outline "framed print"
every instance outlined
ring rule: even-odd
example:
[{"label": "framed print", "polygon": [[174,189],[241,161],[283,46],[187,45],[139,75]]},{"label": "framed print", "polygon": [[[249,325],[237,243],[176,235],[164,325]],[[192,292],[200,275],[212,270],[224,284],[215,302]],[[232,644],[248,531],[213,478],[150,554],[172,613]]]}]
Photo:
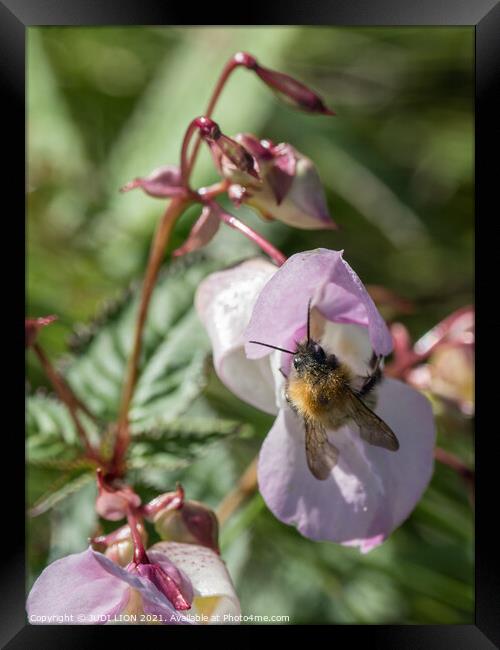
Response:
[{"label": "framed print", "polygon": [[484,413],[495,404],[495,379],[476,382],[476,305],[479,299],[478,329],[495,357],[486,300],[495,254],[489,254],[495,167],[488,158],[498,146],[499,3],[316,3],[307,13],[295,2],[283,12],[257,5],[260,24],[242,25],[230,9],[224,24],[186,25],[185,11],[156,3],[3,2],[0,6],[1,50],[6,132],[13,140],[4,150],[8,193],[26,219],[9,218],[9,248],[25,250],[4,272],[14,299],[6,311],[13,341],[19,338],[19,319],[10,317],[24,292],[25,378],[9,376],[13,412],[24,381],[24,440],[16,423],[5,437],[5,464],[15,469],[4,489],[7,548],[2,569],[2,648],[90,646],[111,626],[150,632],[151,627],[277,631],[307,625],[377,647],[498,648],[498,575],[492,522],[493,430]]}]

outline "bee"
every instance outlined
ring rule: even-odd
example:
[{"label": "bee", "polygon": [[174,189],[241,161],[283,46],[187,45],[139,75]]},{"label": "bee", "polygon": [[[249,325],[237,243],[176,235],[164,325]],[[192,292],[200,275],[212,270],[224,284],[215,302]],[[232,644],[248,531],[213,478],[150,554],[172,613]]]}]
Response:
[{"label": "bee", "polygon": [[376,401],[374,390],[382,379],[381,362],[383,357],[373,354],[368,375],[363,377],[356,374],[334,354],[328,354],[319,343],[311,338],[310,329],[311,302],[309,300],[307,318],[307,337],[305,341],[296,345],[297,350],[293,351],[257,341],[250,342],[284,352],[293,355],[292,369],[287,377],[282,371],[285,378],[285,397],[293,411],[303,419],[305,431],[305,448],[308,467],[317,480],[326,480],[338,462],[339,451],[328,439],[327,430],[335,431],[343,426],[354,422],[358,427],[362,439],[372,445],[396,452],[399,448],[399,441],[389,426],[373,411]]}]

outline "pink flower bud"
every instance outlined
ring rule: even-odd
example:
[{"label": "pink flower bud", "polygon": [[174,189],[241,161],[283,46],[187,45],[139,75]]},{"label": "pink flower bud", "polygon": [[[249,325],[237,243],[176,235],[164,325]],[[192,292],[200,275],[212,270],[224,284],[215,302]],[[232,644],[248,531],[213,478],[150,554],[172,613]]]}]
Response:
[{"label": "pink flower bud", "polygon": [[195,544],[207,547],[219,553],[218,536],[219,525],[215,513],[204,505],[196,501],[186,501],[177,507],[168,507],[158,512],[154,518],[155,528],[162,540],[180,542],[190,544]]},{"label": "pink flower bud", "polygon": [[119,520],[125,517],[128,511],[139,507],[141,503],[141,499],[129,486],[119,487],[114,487],[107,483],[104,478],[101,471],[97,469],[98,495],[96,501],[96,510],[99,515],[105,519],[113,521]]},{"label": "pink flower bud", "polygon": [[289,75],[266,68],[260,65],[252,55],[244,52],[240,52],[235,55],[234,60],[236,63],[254,71],[261,80],[269,87],[279,95],[282,99],[296,108],[307,112],[324,114],[325,115],[335,115],[335,112],[327,108],[321,98],[309,88]]},{"label": "pink flower bud", "polygon": [[27,348],[34,344],[39,331],[41,328],[46,326],[57,320],[57,316],[51,315],[49,316],[36,318],[34,319],[25,319],[25,344]]}]

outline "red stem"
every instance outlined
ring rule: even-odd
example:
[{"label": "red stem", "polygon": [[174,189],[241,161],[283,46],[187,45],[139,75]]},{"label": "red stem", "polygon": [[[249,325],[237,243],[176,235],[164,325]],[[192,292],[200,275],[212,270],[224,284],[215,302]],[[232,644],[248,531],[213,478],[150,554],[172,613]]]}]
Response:
[{"label": "red stem", "polygon": [[[205,117],[210,118],[222,91],[230,75],[236,67],[242,65],[242,61],[238,61],[233,56],[225,65],[215,87],[204,115]],[[189,181],[189,178],[193,168],[201,143],[201,137],[198,135],[195,142],[192,153],[186,167],[186,175],[185,179],[186,185]]]},{"label": "red stem", "polygon": [[[181,153],[181,176],[182,184],[189,189],[190,160],[188,160],[188,150],[189,144],[193,135],[197,128],[196,119],[191,121],[185,133],[182,144]],[[198,136],[197,144],[201,142],[201,138]]]},{"label": "red stem", "polygon": [[271,244],[267,239],[242,222],[236,217],[222,210],[220,206],[215,201],[208,201],[207,203],[216,213],[220,220],[232,228],[240,232],[249,239],[258,245],[278,266],[282,266],[286,260],[286,256]]},{"label": "red stem", "polygon": [[[86,451],[86,455],[90,458],[100,462],[99,455],[93,448],[88,439],[87,434],[78,416],[77,407],[83,408],[81,404],[61,375],[57,372],[39,344],[35,342],[32,347],[40,362],[48,379],[51,383],[57,395],[66,406],[75,425],[77,433]],[[87,407],[84,407],[85,412],[88,413]]]}]

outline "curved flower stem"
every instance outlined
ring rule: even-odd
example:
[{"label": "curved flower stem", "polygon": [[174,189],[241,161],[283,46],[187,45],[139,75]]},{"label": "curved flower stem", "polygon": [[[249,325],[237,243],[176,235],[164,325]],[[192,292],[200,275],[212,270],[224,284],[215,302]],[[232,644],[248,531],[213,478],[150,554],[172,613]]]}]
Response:
[{"label": "curved flower stem", "polygon": [[[188,159],[188,150],[189,144],[194,133],[197,130],[196,117],[190,123],[185,133],[182,144],[181,151],[181,178],[183,186],[189,187],[190,162]],[[198,148],[201,141],[200,136],[199,135],[197,140]]]},{"label": "curved flower stem", "polygon": [[[230,75],[236,67],[243,64],[233,56],[225,65],[218,80],[208,104],[207,108],[204,114],[205,117],[210,118],[222,91]],[[192,153],[186,167],[186,183],[188,183],[190,175],[194,166],[201,143],[201,137],[198,135],[195,142]]]},{"label": "curved flower stem", "polygon": [[221,525],[223,525],[243,502],[247,498],[257,489],[257,470],[258,456],[256,456],[247,467],[237,484],[236,488],[227,494],[219,505],[216,514]]},{"label": "curved flower stem", "polygon": [[60,374],[55,369],[43,350],[39,344],[35,342],[32,347],[40,362],[47,377],[51,383],[56,393],[60,399],[66,406],[75,425],[79,437],[86,451],[86,455],[90,458],[99,461],[99,456],[97,452],[91,445],[86,432],[80,421],[77,411],[78,407],[94,419],[95,418],[73,393],[71,389]]},{"label": "curved flower stem", "polygon": [[207,201],[207,204],[212,208],[219,218],[222,221],[232,228],[240,232],[249,239],[255,243],[279,266],[283,265],[287,257],[276,248],[266,239],[261,235],[235,217],[235,216],[225,212],[215,201]]},{"label": "curved flower stem", "polygon": [[138,314],[136,323],[132,350],[128,360],[119,414],[117,438],[115,444],[113,463],[115,470],[119,475],[123,471],[122,464],[130,439],[128,415],[130,405],[137,379],[139,362],[142,344],[142,335],[150,301],[167,244],[174,225],[177,219],[189,204],[190,199],[178,197],[172,200],[159,224],[151,245],[150,254],[143,284]]}]

